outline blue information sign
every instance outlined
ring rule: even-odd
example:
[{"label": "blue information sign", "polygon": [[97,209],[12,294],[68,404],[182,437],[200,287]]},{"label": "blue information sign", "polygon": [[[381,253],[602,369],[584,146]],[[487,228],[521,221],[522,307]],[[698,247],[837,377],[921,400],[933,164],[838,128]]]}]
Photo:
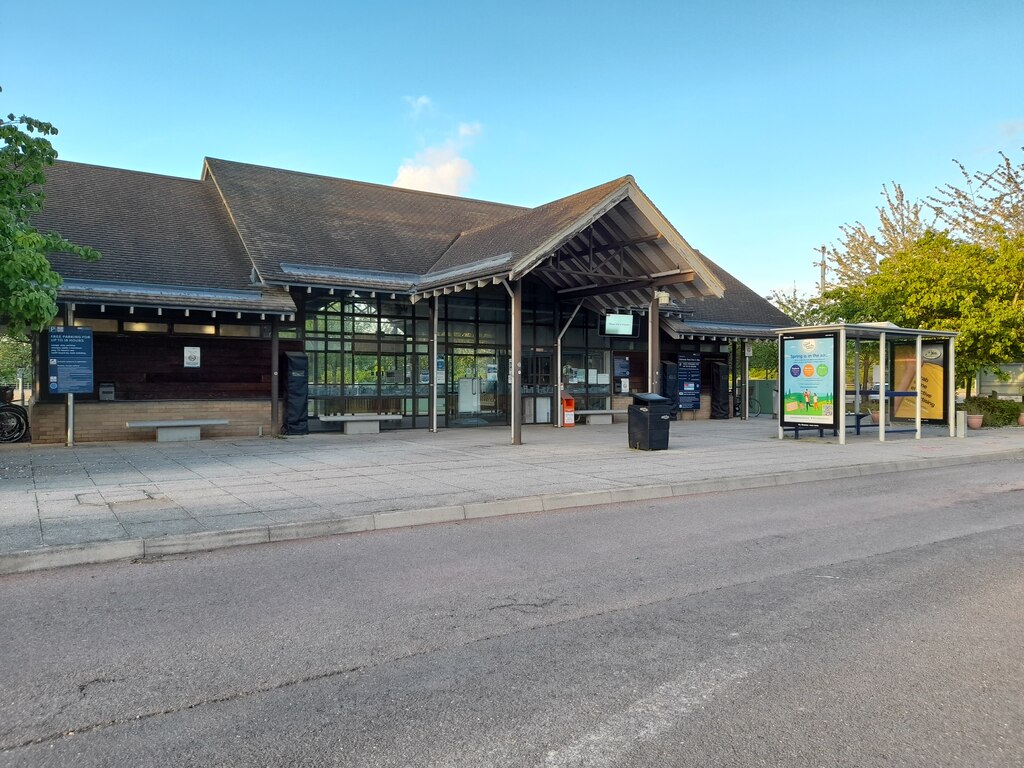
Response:
[{"label": "blue information sign", "polygon": [[93,337],[91,328],[49,327],[49,346],[48,350],[49,370],[48,388],[50,393],[59,394],[88,394],[93,392]]},{"label": "blue information sign", "polygon": [[679,409],[684,410],[699,410],[700,406],[701,382],[701,359],[699,353],[681,353],[678,357],[678,390]]}]

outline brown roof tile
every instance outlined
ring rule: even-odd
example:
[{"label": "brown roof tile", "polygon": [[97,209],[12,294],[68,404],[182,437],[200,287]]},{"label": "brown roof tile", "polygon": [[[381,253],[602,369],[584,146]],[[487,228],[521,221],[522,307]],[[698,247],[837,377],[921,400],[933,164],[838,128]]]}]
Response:
[{"label": "brown roof tile", "polygon": [[294,280],[281,270],[282,262],[316,267],[385,271],[424,274],[462,232],[490,225],[517,215],[526,210],[518,207],[207,158],[207,174],[221,191],[249,253],[264,280],[283,281]]},{"label": "brown roof tile", "polygon": [[76,281],[98,282],[97,292],[112,296],[119,285],[143,283],[152,286],[148,293],[159,293],[159,287],[201,289],[225,292],[233,298],[221,302],[221,307],[280,310],[292,302],[277,289],[262,289],[249,283],[252,264],[213,185],[199,181],[62,161],[47,169],[46,206],[32,221],[39,230],[55,230],[70,241],[97,249],[103,256],[98,262],[86,262],[71,254],[51,254],[51,264],[71,285]]}]

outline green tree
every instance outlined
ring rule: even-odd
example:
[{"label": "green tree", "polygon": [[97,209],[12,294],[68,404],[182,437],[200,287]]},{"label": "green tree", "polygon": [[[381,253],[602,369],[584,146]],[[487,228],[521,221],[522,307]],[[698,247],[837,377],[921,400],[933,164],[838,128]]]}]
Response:
[{"label": "green tree", "polygon": [[817,325],[829,321],[823,314],[821,300],[817,297],[812,297],[798,292],[795,285],[788,293],[776,289],[766,299],[800,325]]},{"label": "green tree", "polygon": [[750,360],[750,379],[773,379],[777,377],[778,371],[778,342],[774,340],[754,340],[752,344],[752,354]]},{"label": "green tree", "polygon": [[928,205],[935,212],[937,220],[967,240],[999,249],[1001,237],[1011,240],[1024,234],[1024,160],[1016,166],[1005,153],[999,152],[1000,161],[992,171],[969,172],[962,163],[955,161],[964,179],[963,186],[948,184],[938,189],[936,194],[928,198]]},{"label": "green tree", "polygon": [[27,376],[31,376],[31,345],[26,341],[20,341],[8,336],[0,336],[0,384],[15,384],[19,370],[24,370]]},{"label": "green tree", "polygon": [[831,280],[826,273],[826,287],[839,288],[862,284],[867,277],[876,273],[882,260],[910,246],[925,234],[927,227],[922,218],[922,203],[909,201],[900,185],[894,182],[891,190],[883,184],[882,193],[884,204],[876,208],[879,219],[879,226],[873,231],[860,221],[841,225],[838,245],[822,246],[826,272],[832,275]]},{"label": "green tree", "polygon": [[44,202],[45,169],[53,164],[58,154],[46,137],[56,135],[58,131],[51,124],[26,116],[17,116],[12,113],[0,122],[0,259],[0,324],[6,324],[9,335],[20,336],[27,331],[42,330],[57,313],[56,298],[61,278],[51,267],[47,253],[72,253],[88,260],[99,259],[99,253],[91,248],[75,245],[55,233],[40,233],[31,224],[31,216],[42,209]]},{"label": "green tree", "polygon": [[968,389],[975,375],[982,370],[996,370],[998,365],[1024,359],[1024,235],[1001,237],[990,246],[954,238],[947,233],[927,233],[910,247],[881,261],[878,272],[862,284],[832,291],[830,296],[849,310],[853,322],[887,320],[903,327],[958,331],[959,335],[956,345],[957,380]]}]

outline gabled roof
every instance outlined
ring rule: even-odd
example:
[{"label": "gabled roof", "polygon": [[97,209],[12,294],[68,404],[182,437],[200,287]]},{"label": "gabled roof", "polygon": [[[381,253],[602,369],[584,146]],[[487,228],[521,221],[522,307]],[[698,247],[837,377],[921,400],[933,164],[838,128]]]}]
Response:
[{"label": "gabled roof", "polygon": [[295,312],[290,296],[279,287],[253,285],[249,279],[252,265],[214,188],[199,181],[63,161],[59,161],[47,170],[45,209],[32,218],[37,229],[57,231],[68,240],[97,249],[103,256],[98,262],[86,262],[71,254],[51,254],[52,267],[66,280],[59,296],[65,300],[129,303],[271,312]]},{"label": "gabled roof", "polygon": [[[522,209],[513,216],[494,224],[486,225],[460,234],[441,257],[424,276],[428,285],[432,277],[485,260],[500,260],[500,265],[492,264],[492,271],[509,270],[540,249],[559,234],[571,236],[583,227],[573,227],[581,217],[624,190],[631,177],[627,176],[531,209]],[[548,246],[547,253],[554,249]]]},{"label": "gabled roof", "polygon": [[647,305],[652,287],[667,289],[676,300],[697,308],[692,320],[742,322],[779,328],[790,321],[736,279],[691,248],[629,175],[531,209],[207,158],[200,181],[60,161],[48,171],[46,208],[34,222],[104,253],[103,261],[91,265],[65,254],[53,255],[54,266],[67,280],[60,298],[174,306],[294,312],[294,305],[284,286],[316,286],[389,291],[419,297],[466,289],[531,273],[548,283],[562,301],[586,300],[594,309]]},{"label": "gabled roof", "polygon": [[[684,295],[720,294],[721,288],[714,276],[628,176],[531,209],[206,158],[203,177],[217,187],[262,281],[290,284],[309,284],[410,292],[419,297],[432,290],[471,287],[478,278],[497,280],[524,275],[612,208],[628,200],[634,203],[627,227],[637,228],[637,220],[669,235],[657,252],[634,264],[639,279],[652,271],[692,271],[696,277]],[[381,278],[378,286],[369,278],[376,274]]]},{"label": "gabled roof", "polygon": [[427,273],[460,233],[503,221],[527,210],[519,207],[207,158],[203,178],[212,181],[224,200],[240,236],[261,278],[270,282],[303,283],[280,268],[282,264],[324,269],[338,268],[382,272]]}]

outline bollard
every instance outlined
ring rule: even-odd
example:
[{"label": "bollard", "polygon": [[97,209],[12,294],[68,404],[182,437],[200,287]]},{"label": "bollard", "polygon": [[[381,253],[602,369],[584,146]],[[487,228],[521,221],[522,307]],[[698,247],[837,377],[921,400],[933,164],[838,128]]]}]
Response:
[{"label": "bollard", "polygon": [[955,415],[956,417],[956,436],[959,438],[965,438],[967,433],[966,411],[957,411]]}]

